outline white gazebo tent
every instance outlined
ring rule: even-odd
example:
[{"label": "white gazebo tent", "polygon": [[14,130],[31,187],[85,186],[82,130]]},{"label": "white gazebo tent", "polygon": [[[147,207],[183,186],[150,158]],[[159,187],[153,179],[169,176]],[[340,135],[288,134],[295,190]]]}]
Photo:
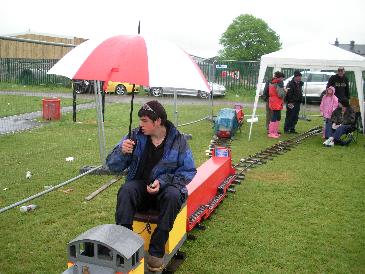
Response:
[{"label": "white gazebo tent", "polygon": [[252,127],[254,120],[256,120],[256,112],[261,84],[263,81],[267,67],[273,67],[274,71],[281,70],[281,68],[291,68],[317,70],[332,70],[336,71],[339,66],[343,66],[346,71],[353,71],[355,75],[356,86],[358,95],[362,121],[364,121],[364,101],[363,84],[362,71],[365,71],[365,58],[359,55],[342,49],[333,45],[327,44],[322,44],[310,43],[308,44],[302,44],[282,49],[272,53],[264,55],[261,58],[258,81],[250,128],[249,135],[249,141],[251,137]]}]

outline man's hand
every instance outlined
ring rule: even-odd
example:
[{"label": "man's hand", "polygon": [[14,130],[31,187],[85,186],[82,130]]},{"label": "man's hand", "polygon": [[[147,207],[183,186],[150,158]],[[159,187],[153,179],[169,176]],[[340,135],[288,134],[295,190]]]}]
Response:
[{"label": "man's hand", "polygon": [[135,143],[134,141],[130,139],[127,139],[123,141],[121,148],[122,153],[125,154],[130,154],[134,151],[133,150]]},{"label": "man's hand", "polygon": [[150,194],[156,194],[158,193],[160,188],[160,184],[158,180],[155,180],[154,182],[149,185],[147,185],[147,192]]},{"label": "man's hand", "polygon": [[333,130],[334,129],[336,129],[341,126],[341,124],[337,125],[334,123],[332,125]]}]

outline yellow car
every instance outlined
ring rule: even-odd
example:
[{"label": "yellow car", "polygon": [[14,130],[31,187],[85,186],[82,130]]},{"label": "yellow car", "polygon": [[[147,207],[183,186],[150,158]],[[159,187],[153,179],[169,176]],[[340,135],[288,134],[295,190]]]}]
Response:
[{"label": "yellow car", "polygon": [[[120,82],[116,82],[108,81],[108,83],[107,87],[105,91],[107,93],[116,93],[119,95],[123,95],[127,93],[131,93],[132,91],[133,84]],[[140,85],[135,85],[135,92],[139,92]]]}]

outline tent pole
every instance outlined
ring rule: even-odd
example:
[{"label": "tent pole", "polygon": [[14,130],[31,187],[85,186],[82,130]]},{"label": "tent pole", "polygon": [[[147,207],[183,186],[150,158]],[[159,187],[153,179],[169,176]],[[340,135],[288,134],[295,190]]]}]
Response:
[{"label": "tent pole", "polygon": [[174,122],[177,127],[178,124],[178,117],[177,102],[177,92],[176,88],[173,88],[174,96]]},{"label": "tent pole", "polygon": [[[307,112],[307,84],[308,80],[306,76],[306,78],[304,92],[304,109],[302,110],[302,114],[299,118],[299,119],[307,121],[311,121],[312,120],[308,118],[306,114]],[[305,76],[307,73],[306,69],[304,72]]]}]

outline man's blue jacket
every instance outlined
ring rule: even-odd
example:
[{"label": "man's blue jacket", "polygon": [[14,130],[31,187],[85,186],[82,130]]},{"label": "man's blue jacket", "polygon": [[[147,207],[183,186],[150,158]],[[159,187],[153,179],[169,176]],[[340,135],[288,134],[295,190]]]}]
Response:
[{"label": "man's blue jacket", "polygon": [[[165,141],[164,150],[162,158],[155,167],[151,170],[150,180],[151,182],[158,178],[160,185],[160,189],[163,190],[168,185],[172,185],[178,188],[183,193],[187,196],[187,191],[186,186],[196,174],[196,170],[191,150],[184,137],[171,122],[167,121],[166,126],[168,129],[168,134]],[[117,144],[111,153],[107,156],[106,163],[110,170],[114,172],[121,172],[127,168],[128,168],[128,174],[126,180],[129,181],[135,179],[136,174],[142,158],[144,157],[143,152],[145,149],[147,138],[139,128],[135,128],[132,133],[135,138],[136,145],[133,154],[123,154],[121,151],[121,146],[124,140],[128,138],[125,135],[122,140]]]}]

